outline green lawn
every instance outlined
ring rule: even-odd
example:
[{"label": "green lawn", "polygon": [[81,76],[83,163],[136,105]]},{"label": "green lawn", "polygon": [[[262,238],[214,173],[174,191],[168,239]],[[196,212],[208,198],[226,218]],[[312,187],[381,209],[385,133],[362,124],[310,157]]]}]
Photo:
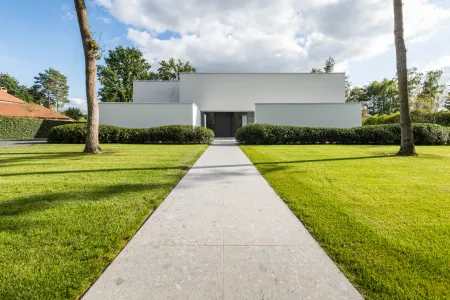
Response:
[{"label": "green lawn", "polygon": [[108,153],[100,155],[81,155],[83,145],[36,145],[22,147],[0,148],[0,299],[74,299],[92,284],[133,235],[148,215],[165,197],[208,146],[200,145],[104,145]]},{"label": "green lawn", "polygon": [[278,193],[314,236],[324,249],[367,299],[450,299],[450,147],[416,147],[420,157],[399,157],[391,155],[398,150],[398,146],[363,146],[312,145],[308,146],[241,146],[243,150]]}]

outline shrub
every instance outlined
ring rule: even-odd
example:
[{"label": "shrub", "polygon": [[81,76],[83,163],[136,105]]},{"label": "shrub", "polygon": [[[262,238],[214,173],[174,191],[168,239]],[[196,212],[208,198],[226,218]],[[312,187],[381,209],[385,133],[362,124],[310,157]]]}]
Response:
[{"label": "shrub", "polygon": [[[379,125],[371,125],[352,128],[331,128],[309,127],[285,126],[265,124],[251,124],[238,129],[236,136],[237,141],[242,144],[322,144],[326,143],[339,144],[362,144],[385,145],[399,145],[401,140],[401,129],[399,124]],[[445,145],[450,144],[450,127],[445,127],[435,124],[413,124],[415,144],[420,145]]]},{"label": "shrub", "polygon": [[[436,112],[424,110],[411,110],[411,116],[412,122],[417,123],[433,123],[438,124],[444,126],[450,126],[450,111],[442,111]],[[387,115],[376,115],[368,117],[363,120],[363,125],[373,125],[392,124],[396,124],[400,123],[400,113],[398,112],[393,114]]]},{"label": "shrub", "polygon": [[65,124],[69,124],[74,123],[73,121],[40,119],[30,118],[2,117],[0,117],[0,140],[24,139],[41,138],[46,138],[51,128]]},{"label": "shrub", "polygon": [[[143,144],[147,143],[154,144],[162,143],[163,144],[192,144],[211,143],[214,137],[214,133],[210,129],[187,125],[172,125],[155,127],[147,129],[141,128],[127,128],[105,125],[99,125],[99,139],[100,143],[120,143]],[[85,143],[86,137],[86,124],[72,124],[53,128],[50,132],[48,139],[48,143]]]}]

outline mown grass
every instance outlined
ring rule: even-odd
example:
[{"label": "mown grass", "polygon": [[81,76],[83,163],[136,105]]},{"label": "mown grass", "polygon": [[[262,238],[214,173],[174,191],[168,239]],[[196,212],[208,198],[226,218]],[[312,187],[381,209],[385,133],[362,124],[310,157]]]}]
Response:
[{"label": "mown grass", "polygon": [[81,153],[83,145],[38,145],[20,147],[0,148],[0,299],[74,299],[80,295],[98,278],[102,271],[120,251],[150,213],[166,196],[206,148],[206,145],[105,145],[108,153],[100,155],[86,155]]},{"label": "mown grass", "polygon": [[450,147],[417,147],[420,157],[399,157],[391,155],[398,151],[398,146],[361,146],[311,145],[307,146],[241,146],[243,150],[276,191],[304,224],[330,256],[367,299],[450,299]]}]

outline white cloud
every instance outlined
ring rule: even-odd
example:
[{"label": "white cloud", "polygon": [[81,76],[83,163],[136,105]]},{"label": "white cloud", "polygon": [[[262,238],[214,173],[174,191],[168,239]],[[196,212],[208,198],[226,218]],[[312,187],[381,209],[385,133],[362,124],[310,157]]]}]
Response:
[{"label": "white cloud", "polygon": [[70,107],[72,107],[79,108],[83,113],[87,113],[87,104],[86,100],[79,98],[68,98],[70,102],[66,104],[65,105],[63,109],[64,110]]},{"label": "white cloud", "polygon": [[450,56],[443,56],[438,59],[434,61],[431,62],[426,68],[426,70],[442,70],[443,72],[442,78],[441,81],[442,83],[450,85]]},{"label": "white cloud", "polygon": [[69,20],[67,21],[73,20],[76,16],[75,12],[74,11],[71,6],[70,6],[66,4],[61,6],[61,10],[63,11],[62,19],[65,20]]},{"label": "white cloud", "polygon": [[[173,57],[190,60],[199,71],[278,71],[283,72],[308,71],[313,67],[323,67],[324,60],[332,55],[339,64],[339,69],[346,69],[349,61],[369,58],[385,52],[393,47],[393,9],[391,0],[229,0],[165,0],[96,0],[97,4],[104,6],[117,20],[130,25],[127,37],[141,49],[149,60],[153,62]],[[424,41],[432,35],[437,28],[441,27],[450,20],[450,10],[432,3],[428,0],[404,0],[405,36],[408,43]],[[167,31],[178,32],[182,37],[165,40],[159,40],[158,35]]]},{"label": "white cloud", "polygon": [[100,20],[106,24],[110,24],[112,21],[111,19],[103,16],[96,17],[98,18],[96,19]]}]

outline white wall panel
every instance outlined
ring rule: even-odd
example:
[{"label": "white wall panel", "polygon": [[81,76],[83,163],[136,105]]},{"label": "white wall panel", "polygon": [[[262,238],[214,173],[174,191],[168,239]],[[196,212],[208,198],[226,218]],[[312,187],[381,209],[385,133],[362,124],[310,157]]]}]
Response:
[{"label": "white wall panel", "polygon": [[104,102],[99,104],[100,124],[110,125],[133,128],[148,128],[157,126],[177,124],[192,125],[198,125],[199,119],[196,115],[200,113],[198,107],[192,103],[110,103]]},{"label": "white wall panel", "polygon": [[256,103],[345,103],[345,74],[340,73],[324,74],[300,73],[194,73],[181,73],[179,90],[180,102],[196,103],[202,111],[233,111],[237,112],[254,111]]},{"label": "white wall panel", "polygon": [[133,81],[133,102],[137,103],[148,102],[179,102],[179,81]]},{"label": "white wall panel", "polygon": [[361,126],[362,122],[361,111],[361,104],[355,103],[348,103],[300,104],[263,104],[257,103],[255,113],[255,123],[260,123],[280,125],[306,126],[315,127],[328,127],[347,128]]}]

